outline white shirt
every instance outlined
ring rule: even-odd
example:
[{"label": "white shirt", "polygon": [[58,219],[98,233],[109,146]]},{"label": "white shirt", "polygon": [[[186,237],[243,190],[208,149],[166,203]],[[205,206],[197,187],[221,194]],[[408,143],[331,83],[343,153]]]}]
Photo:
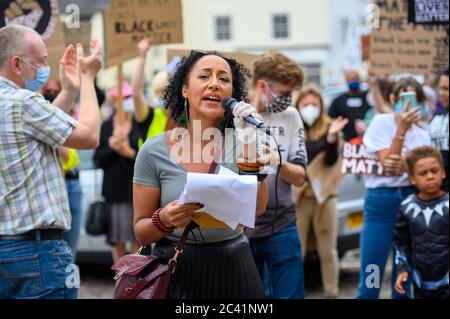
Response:
[{"label": "white shirt", "polygon": [[[376,115],[367,130],[363,138],[363,143],[366,147],[368,153],[375,153],[382,150],[389,149],[395,136],[397,129],[397,123],[394,116],[394,113]],[[401,154],[404,158],[408,152],[413,149],[422,146],[431,146],[431,139],[428,131],[417,126],[418,125],[413,125],[407,132],[405,135]],[[390,177],[392,176],[380,176],[370,175],[365,178],[365,186],[368,188],[395,187],[411,186],[406,172],[400,176]]]}]

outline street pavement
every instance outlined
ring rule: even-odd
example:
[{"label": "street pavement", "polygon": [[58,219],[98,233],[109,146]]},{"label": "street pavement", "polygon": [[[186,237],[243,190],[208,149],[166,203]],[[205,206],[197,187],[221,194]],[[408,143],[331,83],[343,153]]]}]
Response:
[{"label": "street pavement", "polygon": [[[97,266],[85,265],[80,265],[81,279],[81,283],[78,296],[79,299],[110,299],[114,297],[114,287],[113,274],[108,265]],[[348,252],[340,261],[340,272],[339,299],[353,299],[355,295],[358,282],[359,272],[359,250],[354,250]],[[320,279],[320,273],[319,264],[305,266],[305,291],[306,299],[322,299],[323,297]],[[391,260],[387,262],[386,274],[382,286],[380,299],[390,299],[390,288]]]}]

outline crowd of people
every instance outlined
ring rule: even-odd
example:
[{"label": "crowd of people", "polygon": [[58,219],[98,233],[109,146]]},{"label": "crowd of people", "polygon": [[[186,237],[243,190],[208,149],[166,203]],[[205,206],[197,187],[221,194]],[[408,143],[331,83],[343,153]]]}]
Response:
[{"label": "crowd of people", "polygon": [[[68,45],[60,62],[59,81],[49,80],[48,52],[39,34],[23,26],[6,26],[0,30],[0,298],[77,298],[77,289],[66,285],[66,267],[76,261],[77,244],[82,217],[77,149],[95,149],[94,164],[104,172],[102,191],[108,214],[107,244],[111,245],[114,263],[129,252],[157,256],[167,263],[172,257],[186,227],[190,231],[169,288],[168,299],[305,298],[303,264],[309,237],[314,236],[320,261],[324,298],[339,299],[339,260],[337,248],[339,182],[343,177],[341,168],[343,143],[362,143],[368,152],[375,155],[383,167],[383,175],[363,175],[366,189],[360,245],[361,261],[356,298],[378,298],[389,254],[393,253],[392,298],[448,298],[448,131],[449,77],[448,70],[432,80],[421,83],[411,76],[381,78],[373,69],[368,69],[369,90],[363,91],[361,75],[353,69],[346,73],[348,91],[339,96],[327,108],[319,87],[307,82],[307,76],[300,65],[282,53],[272,52],[259,55],[250,70],[238,61],[215,51],[192,51],[181,59],[173,73],[160,71],[153,77],[150,100],[145,94],[145,65],[152,41],[146,38],[137,43],[139,57],[131,81],[111,88],[105,97],[95,84],[95,76],[101,68],[101,49],[97,41],[91,41],[91,53],[85,54],[81,45]],[[254,229],[238,225],[234,230],[212,216],[195,219],[204,203],[178,203],[189,173],[218,174],[221,166],[241,175],[256,175],[257,181],[256,205]],[[260,133],[243,120],[249,116],[264,123],[277,143],[276,147],[264,144]],[[195,129],[200,126],[200,137],[213,129],[221,133],[212,150],[209,140],[199,139]],[[229,96],[239,101],[231,110],[224,110],[221,102]],[[379,284],[371,282],[373,266],[379,270]],[[229,140],[225,135],[230,129],[237,134]],[[210,152],[212,160],[196,155]],[[317,179],[322,180],[321,190],[312,181]],[[179,157],[173,155],[181,149],[186,152]]]}]

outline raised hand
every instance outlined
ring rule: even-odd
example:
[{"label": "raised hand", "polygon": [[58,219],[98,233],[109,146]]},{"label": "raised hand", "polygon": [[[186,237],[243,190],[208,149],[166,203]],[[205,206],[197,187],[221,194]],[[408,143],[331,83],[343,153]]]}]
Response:
[{"label": "raised hand", "polygon": [[137,46],[139,53],[139,55],[145,57],[148,51],[151,47],[153,44],[153,43],[152,39],[148,38],[142,38],[144,39],[140,40]]},{"label": "raised hand", "polygon": [[62,58],[60,61],[59,73],[61,84],[63,90],[67,90],[73,92],[78,92],[80,89],[80,76],[75,49],[73,45],[69,45],[66,49]]},{"label": "raised hand", "polygon": [[91,49],[91,54],[85,57],[83,47],[79,42],[76,46],[77,59],[79,67],[79,71],[81,75],[89,75],[94,77],[101,68],[102,66],[102,53],[100,45],[98,39],[92,39],[90,43]]},{"label": "raised hand", "polygon": [[396,116],[398,124],[398,129],[402,135],[406,134],[406,132],[410,129],[412,125],[420,120],[420,112],[419,108],[414,108],[408,111],[408,108],[409,102],[407,99],[403,105],[403,107],[401,113]]},{"label": "raised hand", "polygon": [[340,116],[333,120],[329,128],[327,136],[327,140],[330,144],[335,142],[337,138],[337,134],[348,124],[348,119],[344,118]]}]

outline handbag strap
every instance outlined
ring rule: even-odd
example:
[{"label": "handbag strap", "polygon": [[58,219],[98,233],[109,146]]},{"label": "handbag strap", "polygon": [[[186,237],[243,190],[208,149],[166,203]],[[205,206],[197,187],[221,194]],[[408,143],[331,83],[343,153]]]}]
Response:
[{"label": "handbag strap", "polygon": [[196,222],[192,221],[191,221],[186,227],[182,235],[178,244],[175,248],[175,254],[170,260],[168,263],[169,268],[172,270],[172,274],[174,272],[177,264],[177,259],[178,257],[183,251],[184,246],[190,231],[191,231],[199,226]]}]

